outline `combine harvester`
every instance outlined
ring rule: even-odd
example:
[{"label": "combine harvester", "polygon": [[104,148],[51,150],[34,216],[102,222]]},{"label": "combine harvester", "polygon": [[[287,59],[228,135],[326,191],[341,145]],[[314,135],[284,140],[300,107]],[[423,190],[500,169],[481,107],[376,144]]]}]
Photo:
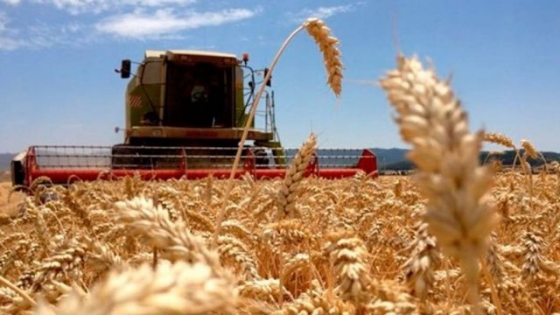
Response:
[{"label": "combine harvester", "polygon": [[[124,143],[111,146],[32,146],[15,156],[11,163],[12,184],[17,187],[30,187],[32,183],[48,178],[51,184],[67,185],[76,180],[86,181],[115,179],[135,175],[145,180],[165,180],[173,178],[199,179],[211,176],[218,178],[229,178],[233,163],[248,115],[247,111],[254,99],[257,84],[266,84],[267,89],[262,96],[265,106],[257,112],[264,122],[258,129],[252,121],[241,162],[235,173],[236,178],[248,173],[258,179],[284,177],[289,162],[297,150],[289,150],[282,147],[275,125],[275,110],[274,95],[270,82],[255,82],[258,76],[269,69],[255,70],[248,65],[248,54],[239,60],[236,55],[217,52],[183,50],[145,51],[145,59],[139,64],[135,74],[131,74],[131,60],[123,60],[118,71],[122,79],[131,78],[126,90],[126,128],[115,130],[124,132]],[[350,177],[361,171],[377,177],[377,158],[371,150],[337,150],[319,149],[304,175],[332,179]]]}]

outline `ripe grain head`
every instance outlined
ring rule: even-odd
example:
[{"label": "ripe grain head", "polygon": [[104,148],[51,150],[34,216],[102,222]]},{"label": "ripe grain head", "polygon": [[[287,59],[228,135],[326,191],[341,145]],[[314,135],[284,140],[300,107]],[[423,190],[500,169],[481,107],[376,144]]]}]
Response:
[{"label": "ripe grain head", "polygon": [[336,96],[340,96],[342,87],[342,69],[343,65],[341,59],[341,54],[338,48],[339,40],[331,34],[331,30],[328,28],[323,20],[315,18],[310,18],[304,22],[304,26],[309,34],[315,41],[322,53],[324,62],[328,76],[327,81],[332,90]]},{"label": "ripe grain head", "polygon": [[447,83],[439,79],[433,69],[425,69],[418,59],[398,56],[397,69],[389,72],[385,78],[381,79],[381,86],[386,91],[388,100],[398,113],[396,120],[399,126],[402,139],[412,145],[412,149],[408,155],[409,159],[417,165],[419,172],[416,178],[421,190],[428,199],[427,210],[425,219],[429,226],[429,232],[437,238],[444,251],[460,259],[469,286],[470,300],[476,312],[479,308],[477,291],[478,273],[477,257],[483,256],[487,248],[487,239],[498,223],[498,218],[492,207],[489,192],[491,188],[492,176],[488,169],[478,166],[478,157],[484,136],[484,132],[470,133],[468,127],[467,114]]}]

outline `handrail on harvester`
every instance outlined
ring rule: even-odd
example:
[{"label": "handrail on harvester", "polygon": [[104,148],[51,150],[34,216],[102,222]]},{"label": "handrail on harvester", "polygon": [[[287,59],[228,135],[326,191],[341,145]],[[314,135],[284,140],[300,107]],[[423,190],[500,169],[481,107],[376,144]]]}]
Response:
[{"label": "handrail on harvester", "polygon": [[[24,186],[29,187],[35,180],[48,177],[53,184],[67,185],[75,181],[113,180],[129,176],[138,176],[143,180],[158,180],[181,179],[193,180],[202,179],[211,176],[218,179],[224,179],[229,178],[231,167],[217,168],[190,168],[186,149],[182,147],[180,156],[172,156],[180,160],[176,167],[160,169],[149,168],[145,169],[140,168],[134,169],[113,169],[106,159],[111,159],[111,155],[95,153],[95,150],[101,151],[109,148],[105,147],[83,146],[32,146],[27,150],[24,162]],[[319,162],[320,158],[316,153],[305,171],[304,177],[313,176],[328,179],[337,179],[354,176],[359,172],[363,172],[367,175],[377,178],[377,160],[375,154],[370,149],[363,149],[356,164],[349,167],[322,167]],[[235,170],[234,177],[239,178],[247,173],[256,179],[264,179],[283,178],[287,171],[286,165],[272,167],[257,165],[256,158],[252,150],[248,148],[244,157],[244,163],[239,169]],[[90,150],[89,154],[70,155],[66,153],[38,154],[37,148],[56,149],[77,149]],[[37,158],[42,158],[51,163],[39,162]],[[73,164],[69,162],[64,162],[72,160]],[[328,157],[322,155],[323,159]]]}]

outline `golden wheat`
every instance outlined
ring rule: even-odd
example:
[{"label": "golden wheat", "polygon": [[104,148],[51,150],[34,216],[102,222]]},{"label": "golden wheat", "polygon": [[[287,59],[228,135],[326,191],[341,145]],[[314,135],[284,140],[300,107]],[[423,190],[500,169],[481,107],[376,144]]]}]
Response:
[{"label": "golden wheat", "polygon": [[[206,180],[191,182],[185,191],[183,181],[149,182],[130,188],[131,178],[113,182],[77,183],[71,188],[76,199],[69,206],[64,199],[47,204],[53,211],[40,212],[44,222],[54,222],[48,227],[50,237],[45,251],[34,223],[37,206],[34,195],[26,199],[28,210],[3,228],[0,255],[2,276],[16,286],[19,292],[6,288],[0,291],[0,313],[10,313],[65,314],[84,306],[82,314],[97,314],[87,306],[112,279],[136,279],[133,273],[142,272],[150,280],[161,272],[168,273],[182,262],[186,271],[197,265],[209,266],[217,279],[228,279],[232,295],[224,299],[231,302],[235,314],[294,314],[336,310],[357,314],[413,314],[421,311],[446,314],[466,311],[462,293],[460,263],[438,253],[442,246],[428,231],[422,219],[429,201],[419,194],[423,191],[412,177],[380,177],[357,180],[353,178],[330,181],[314,178],[303,179],[298,196],[298,207],[303,218],[274,219],[270,214],[274,211],[275,194],[283,183],[282,179],[252,182],[253,191],[234,190],[230,203],[243,210],[230,211],[215,249],[210,249],[211,233],[190,217],[180,215],[173,221],[166,206],[208,214],[213,219],[221,206],[216,202],[206,203],[205,190],[198,191],[195,187],[206,187]],[[559,284],[560,236],[557,198],[545,192],[557,190],[556,176],[534,186],[531,210],[529,187],[523,184],[523,177],[512,177],[518,181],[512,184],[510,175],[496,175],[492,190],[497,208],[504,218],[492,235],[485,261],[491,278],[482,277],[480,283],[480,308],[484,311],[499,310],[503,313],[531,313],[536,309],[547,315],[560,308],[560,299],[555,291]],[[169,205],[153,203],[155,195],[163,191],[183,191],[182,195]],[[97,233],[92,235],[84,220],[68,208],[79,200]],[[131,292],[124,304],[136,306],[147,298],[149,288],[141,284],[145,295]],[[228,185],[224,180],[213,180],[212,192],[220,196]],[[261,203],[269,203],[268,215],[254,215]],[[156,310],[152,304],[129,314],[141,314]],[[177,291],[159,291],[161,297],[171,299]],[[249,210],[247,200],[255,191],[260,192]],[[22,295],[42,305],[36,310]],[[235,182],[247,190],[246,178]],[[102,200],[101,196],[114,201],[114,205]],[[62,225],[54,223],[58,215]],[[154,247],[157,261],[154,269]],[[129,285],[122,283],[120,291]]]},{"label": "golden wheat", "polygon": [[507,148],[514,149],[516,148],[512,139],[503,134],[494,132],[485,132],[484,135],[484,141],[492,143],[501,145]]},{"label": "golden wheat", "polygon": [[339,40],[335,37],[331,35],[331,31],[322,20],[315,18],[309,18],[303,24],[310,35],[315,41],[322,53],[325,66],[328,76],[327,82],[336,96],[340,96],[342,87],[341,86],[343,76],[342,73],[342,69],[343,65],[340,58],[341,54],[337,46],[339,45]]},{"label": "golden wheat", "polygon": [[316,149],[316,136],[313,132],[304,144],[300,148],[296,154],[284,178],[280,191],[278,199],[279,206],[278,213],[278,217],[282,218],[288,215],[297,216],[297,210],[295,207],[295,199],[297,190],[303,177],[309,163],[313,157]]},{"label": "golden wheat", "polygon": [[492,209],[488,192],[492,179],[491,173],[486,168],[478,166],[478,156],[484,134],[480,132],[472,134],[468,129],[467,115],[462,108],[459,101],[445,81],[440,80],[432,69],[425,69],[417,58],[406,58],[399,55],[397,69],[390,72],[381,81],[381,86],[385,89],[389,101],[399,114],[396,119],[403,140],[414,145],[407,156],[419,169],[417,180],[419,186],[429,201],[425,217],[429,231],[435,236],[443,250],[460,259],[469,289],[471,302],[476,313],[480,313],[477,294],[478,280],[478,258],[484,254],[488,237],[498,223],[498,218]]},{"label": "golden wheat", "polygon": [[525,152],[529,157],[533,159],[537,159],[538,158],[538,154],[537,151],[533,145],[529,140],[524,140],[521,140],[522,146],[525,150]]},{"label": "golden wheat", "polygon": [[214,313],[227,314],[233,314],[237,301],[231,279],[218,277],[214,273],[211,266],[201,263],[191,264],[179,261],[173,264],[169,263],[161,264],[154,271],[150,265],[144,264],[138,268],[119,272],[111,272],[106,280],[94,286],[85,298],[81,293],[72,292],[59,303],[59,307],[53,310],[46,305],[40,304],[35,313],[40,314],[100,314],[178,314],[210,314]]}]

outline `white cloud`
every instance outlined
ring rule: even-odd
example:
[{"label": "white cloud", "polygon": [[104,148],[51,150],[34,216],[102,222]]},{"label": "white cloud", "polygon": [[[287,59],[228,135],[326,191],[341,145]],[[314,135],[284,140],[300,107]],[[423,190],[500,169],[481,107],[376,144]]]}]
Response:
[{"label": "white cloud", "polygon": [[13,5],[13,6],[17,5],[22,1],[20,0],[2,0],[2,2],[7,3],[9,5]]},{"label": "white cloud", "polygon": [[0,50],[14,50],[24,45],[23,41],[17,39],[17,33],[15,30],[8,28],[9,19],[5,13],[0,11]]},{"label": "white cloud", "polygon": [[340,13],[346,13],[354,10],[356,5],[350,4],[346,4],[348,5],[343,5],[327,7],[320,7],[313,9],[304,9],[294,14],[291,14],[293,20],[299,23],[308,18],[314,17],[315,18],[325,19]]},{"label": "white cloud", "polygon": [[[208,26],[216,26],[250,18],[261,12],[260,8],[252,10],[240,8],[224,9],[220,11],[208,11],[198,12],[192,8],[181,6],[193,3],[193,0],[124,0],[120,1],[104,0],[28,0],[36,3],[48,3],[66,8],[66,12],[71,13],[70,7],[80,10],[97,4],[99,7],[115,5],[126,5],[135,4],[140,5],[130,13],[122,13],[127,7],[115,9],[116,13],[112,15],[103,14],[104,18],[93,21],[84,18],[66,20],[59,24],[37,21],[26,25],[14,26],[6,13],[0,12],[0,50],[14,50],[23,48],[38,49],[57,45],[74,46],[80,46],[101,40],[108,35],[139,39],[178,40],[184,39],[183,31]],[[172,8],[158,7],[166,4],[177,4]]]},{"label": "white cloud", "polygon": [[30,26],[27,29],[27,42],[29,47],[34,48],[50,47],[56,45],[79,46],[92,40],[92,36],[89,34],[91,31],[91,27],[82,25],[75,22],[68,22],[70,23],[54,27],[47,24],[42,24]]},{"label": "white cloud", "polygon": [[237,9],[231,9],[214,12],[197,12],[191,11],[180,14],[175,13],[172,9],[158,9],[152,14],[147,13],[142,9],[138,9],[131,13],[112,16],[98,23],[95,27],[98,31],[124,37],[141,37],[158,36],[175,33],[186,30],[207,26],[215,26],[246,19],[250,18],[259,13],[259,10]]},{"label": "white cloud", "polygon": [[24,29],[16,29],[9,27],[10,21],[5,13],[0,11],[0,51],[4,50],[9,51],[24,48],[34,49],[48,47],[55,45],[62,44],[72,46],[76,46],[93,40],[91,36],[91,27],[85,26],[74,22],[64,25],[56,27],[46,24],[36,24],[28,26]]},{"label": "white cloud", "polygon": [[71,23],[62,27],[62,32],[67,33],[77,33],[83,30],[84,30],[85,27],[84,26],[77,23]]},{"label": "white cloud", "polygon": [[58,9],[63,10],[75,15],[87,13],[93,13],[97,14],[102,12],[124,7],[159,7],[182,6],[190,5],[196,1],[194,0],[32,0],[36,3],[47,5],[53,5]]},{"label": "white cloud", "polygon": [[0,37],[0,50],[14,50],[19,48],[26,45],[25,44],[25,43],[19,40],[11,38],[8,38]]},{"label": "white cloud", "polygon": [[8,22],[8,20],[6,14],[4,12],[0,11],[0,34],[1,34],[6,30],[6,26]]},{"label": "white cloud", "polygon": [[150,6],[155,7],[160,6],[181,5],[187,5],[192,4],[196,2],[195,0],[129,0],[127,1],[125,0],[124,3],[127,3],[131,5]]}]

